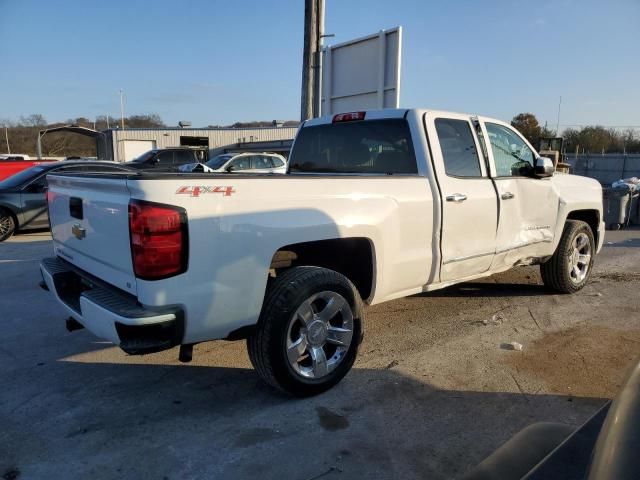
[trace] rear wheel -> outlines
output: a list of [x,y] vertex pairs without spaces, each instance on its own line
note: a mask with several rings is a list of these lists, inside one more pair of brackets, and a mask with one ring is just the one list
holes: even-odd
[[541,274],[544,284],[548,287],[562,293],[574,293],[584,287],[591,272],[595,250],[595,243],[592,231],[588,224],[582,221],[574,220],[567,220],[559,245],[551,258],[540,266]]
[[12,236],[15,231],[16,227],[16,223],[14,218],[12,214],[8,210],[4,209],[0,209],[0,242],[5,240]]
[[355,360],[362,335],[362,304],[358,292],[348,279],[335,271],[317,267],[294,267],[280,275],[269,286],[258,325],[256,330],[247,340],[250,360],[261,378],[274,387],[297,396],[311,396],[327,390],[339,382],[350,370]]

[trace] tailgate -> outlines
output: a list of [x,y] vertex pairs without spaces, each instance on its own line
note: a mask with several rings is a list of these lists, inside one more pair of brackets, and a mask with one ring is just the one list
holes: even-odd
[[49,213],[55,253],[77,267],[129,293],[136,294],[136,281],[132,263],[129,232],[128,207],[130,196],[126,178],[108,175],[75,177],[51,175],[47,177],[48,185]]

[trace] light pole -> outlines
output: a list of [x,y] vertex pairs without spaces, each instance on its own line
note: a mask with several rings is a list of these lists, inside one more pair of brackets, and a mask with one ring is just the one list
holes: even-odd
[[124,108],[123,91],[121,88],[119,92],[120,94],[120,103],[121,123],[121,128],[124,129]]
[[10,148],[8,136],[8,128],[5,124],[5,134],[7,149],[7,153],[9,154],[11,153]]

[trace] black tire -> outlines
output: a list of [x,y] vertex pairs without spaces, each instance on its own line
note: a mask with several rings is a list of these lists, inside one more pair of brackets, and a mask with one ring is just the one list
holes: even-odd
[[0,209],[0,242],[4,241],[11,237],[14,233],[16,229],[16,222],[14,217],[11,212],[5,209]]
[[[587,282],[592,270],[596,246],[592,230],[587,223],[577,220],[567,220],[558,246],[552,257],[547,262],[540,264],[540,269],[543,282],[547,287],[557,292],[564,293],[574,293],[582,289]],[[571,260],[574,250],[574,243],[577,237],[583,234],[587,236],[589,244],[590,258],[587,264],[586,276],[579,280],[572,277],[571,273],[572,265]]]
[[[318,267],[305,266],[292,268],[278,275],[268,287],[258,324],[255,331],[247,338],[247,346],[250,360],[260,377],[268,384],[286,393],[301,397],[316,395],[329,389],[338,383],[350,370],[356,358],[359,345],[362,339],[362,327],[364,310],[360,296],[354,285],[343,275],[335,271]],[[339,364],[331,371],[321,378],[306,378],[294,370],[287,357],[286,346],[290,322],[300,305],[315,294],[328,291],[337,293],[344,298],[350,307],[353,318],[353,333],[350,344]]]

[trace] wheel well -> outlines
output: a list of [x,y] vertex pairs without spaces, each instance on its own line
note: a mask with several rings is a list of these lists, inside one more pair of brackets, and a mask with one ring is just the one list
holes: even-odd
[[598,242],[598,229],[600,221],[599,214],[597,210],[577,210],[569,213],[566,220],[580,220],[585,222],[590,226],[597,246]]
[[285,246],[279,249],[272,258],[270,269],[273,274],[277,275],[278,270],[295,266],[316,266],[331,269],[344,275],[354,284],[364,301],[372,295],[374,286],[374,259],[373,246],[368,238],[342,238],[299,243]]

